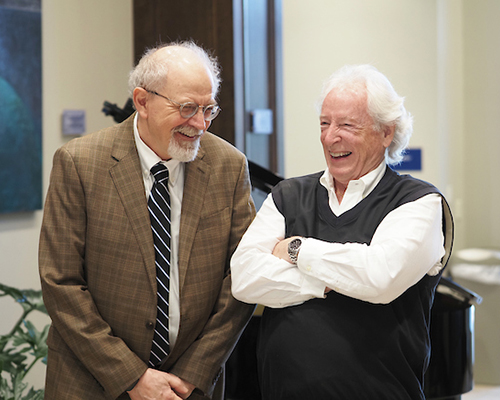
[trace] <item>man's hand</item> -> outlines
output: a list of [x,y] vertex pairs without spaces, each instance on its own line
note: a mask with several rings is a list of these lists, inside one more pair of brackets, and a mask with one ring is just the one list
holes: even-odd
[[[288,251],[288,246],[290,242],[297,238],[302,238],[303,240],[303,237],[299,236],[294,236],[282,240],[277,243],[274,248],[272,254],[277,257],[286,261],[293,264],[293,263],[289,256]],[[328,294],[332,289],[328,287],[325,287],[324,295]]]
[[183,380],[175,375],[153,369],[148,369],[142,376],[134,388],[128,392],[129,395],[132,400],[176,400],[187,399],[195,388],[195,386],[190,383]]
[[293,263],[289,256],[288,251],[288,246],[291,241],[297,238],[300,238],[300,236],[295,236],[284,239],[277,243],[273,250],[273,255],[290,263]]

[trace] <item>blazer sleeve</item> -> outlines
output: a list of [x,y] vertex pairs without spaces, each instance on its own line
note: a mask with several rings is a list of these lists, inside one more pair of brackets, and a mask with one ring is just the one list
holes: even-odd
[[89,290],[85,269],[87,221],[86,196],[80,176],[75,164],[73,155],[63,147],[55,153],[49,188],[46,200],[39,247],[39,267],[45,304],[52,320],[52,326],[48,341],[50,346],[56,346],[61,339],[66,344],[59,347],[61,351],[69,352],[66,357],[76,357],[92,375],[113,398],[118,397],[128,386],[142,375],[147,368],[144,362],[126,345],[122,339],[114,335],[108,323],[102,318],[92,295]]
[[[225,274],[220,287],[219,293],[211,314],[198,337],[168,371],[194,384],[206,394],[211,395],[224,366],[243,330],[250,318],[255,307],[238,301],[231,295],[231,277],[229,265],[230,259],[243,234],[255,216],[255,208],[251,196],[251,187],[247,163],[245,156],[239,156],[239,170],[236,171],[237,177],[232,196],[232,211],[230,223],[230,232],[226,255],[225,267]],[[225,190],[231,190],[230,186]]]

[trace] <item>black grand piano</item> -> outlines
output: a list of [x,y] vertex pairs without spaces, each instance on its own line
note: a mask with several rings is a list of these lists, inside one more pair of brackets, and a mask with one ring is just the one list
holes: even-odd
[[[430,332],[432,349],[429,367],[424,378],[424,392],[427,400],[460,400],[462,394],[469,392],[473,387],[474,335],[474,306],[482,301],[481,297],[456,283],[452,279],[443,276],[438,286],[432,311]],[[262,307],[258,306],[256,311],[242,335],[226,365],[226,400],[261,400],[257,373],[256,348]],[[267,194],[283,178],[249,160],[250,179],[254,190]],[[134,112],[132,100],[128,99],[123,108],[105,101],[102,111],[107,115],[112,116],[117,123],[122,122]]]

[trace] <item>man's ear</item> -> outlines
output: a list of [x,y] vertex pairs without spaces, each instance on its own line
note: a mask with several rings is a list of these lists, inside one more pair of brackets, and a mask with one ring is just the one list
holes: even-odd
[[392,125],[384,127],[384,145],[387,149],[389,147],[392,142],[394,138],[395,130],[395,124],[392,124]]
[[147,119],[148,113],[148,94],[149,94],[144,88],[136,87],[133,92],[133,100],[135,107],[141,118]]

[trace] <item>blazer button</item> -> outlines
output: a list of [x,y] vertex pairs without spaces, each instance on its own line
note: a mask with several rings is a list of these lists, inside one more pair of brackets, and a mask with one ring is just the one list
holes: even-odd
[[153,330],[155,326],[155,324],[153,322],[149,321],[146,324],[146,328],[149,330]]

